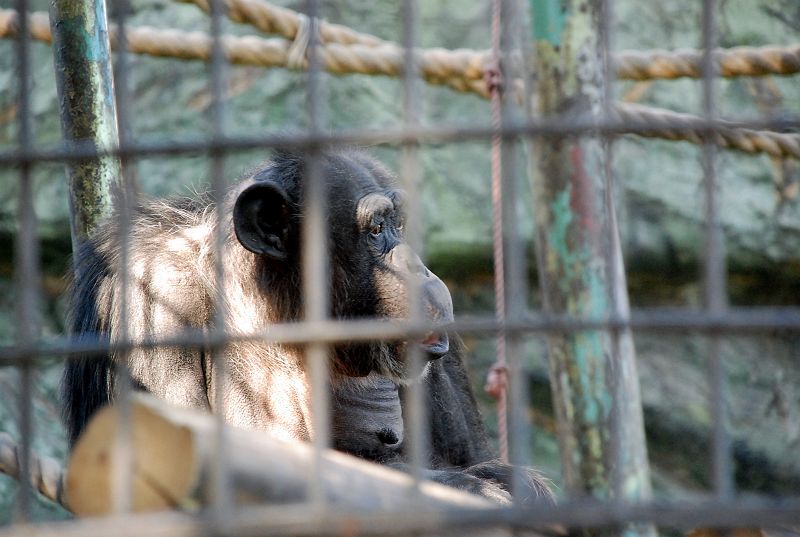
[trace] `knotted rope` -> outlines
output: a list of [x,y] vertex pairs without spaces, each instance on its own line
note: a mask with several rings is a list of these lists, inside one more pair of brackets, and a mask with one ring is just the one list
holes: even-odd
[[307,51],[311,36],[310,28],[312,23],[307,16],[303,15],[299,17],[299,23],[297,29],[287,53],[287,68],[295,70],[304,70],[307,66]]

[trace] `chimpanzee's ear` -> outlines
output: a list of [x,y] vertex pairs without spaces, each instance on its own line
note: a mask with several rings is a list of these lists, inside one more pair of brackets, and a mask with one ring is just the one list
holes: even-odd
[[287,246],[291,213],[290,202],[286,192],[279,186],[269,181],[259,181],[249,186],[240,193],[235,203],[233,211],[233,221],[235,233],[240,243],[248,250],[254,253],[267,256],[277,260],[285,260],[287,256]]

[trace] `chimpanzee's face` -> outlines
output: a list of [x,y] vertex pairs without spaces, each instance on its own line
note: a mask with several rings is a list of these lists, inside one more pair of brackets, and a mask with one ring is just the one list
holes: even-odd
[[[330,280],[330,312],[332,317],[342,319],[402,319],[417,318],[431,325],[431,331],[417,341],[428,358],[437,358],[446,353],[449,347],[447,335],[434,329],[453,320],[451,296],[441,280],[427,268],[405,241],[403,234],[405,218],[402,193],[394,188],[391,178],[378,163],[356,152],[339,155],[321,155],[320,175],[326,184],[331,275]],[[299,274],[300,224],[302,220],[304,167],[298,157],[280,157],[254,177],[255,181],[241,192],[234,207],[234,229],[239,240],[245,248],[289,269],[290,273]],[[352,376],[363,376],[373,371],[400,380],[407,378],[406,341],[382,341],[378,342],[356,342],[336,345],[334,364],[339,373]],[[410,315],[410,307],[416,304],[420,317]],[[300,289],[294,289],[295,297],[300,302]]]

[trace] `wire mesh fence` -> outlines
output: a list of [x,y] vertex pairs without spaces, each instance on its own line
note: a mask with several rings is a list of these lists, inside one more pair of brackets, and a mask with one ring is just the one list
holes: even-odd
[[[800,311],[795,307],[730,307],[718,167],[721,135],[733,127],[719,116],[717,1],[702,0],[701,117],[688,122],[666,116],[658,127],[701,139],[705,230],[702,251],[703,307],[642,309],[630,308],[618,227],[614,161],[615,142],[621,133],[647,134],[654,128],[649,121],[619,114],[614,99],[614,1],[606,0],[563,6],[557,1],[491,1],[495,40],[485,75],[493,109],[492,121],[431,125],[421,122],[423,55],[419,53],[418,2],[404,0],[401,6],[402,122],[392,127],[341,130],[327,121],[320,1],[309,0],[294,32],[295,65],[307,70],[298,121],[307,127],[288,133],[242,136],[231,126],[226,105],[232,75],[226,40],[233,3],[209,2],[208,131],[191,139],[138,139],[132,127],[134,107],[130,79],[135,70],[126,42],[130,4],[125,0],[113,1],[106,21],[104,2],[56,2],[51,14],[65,142],[46,146],[35,142],[30,96],[33,83],[29,0],[18,0],[15,59],[17,144],[0,152],[0,164],[19,170],[14,266],[16,297],[15,343],[0,347],[0,364],[20,370],[18,477],[21,488],[13,524],[0,533],[101,535],[152,532],[176,534],[332,534],[465,533],[519,531],[562,532],[561,527],[652,534],[656,528],[743,527],[782,529],[800,524],[800,495],[773,497],[742,495],[736,490],[730,426],[726,406],[726,370],[721,348],[731,335],[800,331]],[[426,314],[425,280],[405,278],[403,316],[389,320],[335,314],[342,298],[331,294],[341,253],[329,228],[345,194],[325,188],[333,172],[329,155],[357,144],[399,148],[399,184],[405,193],[404,247],[424,249],[422,155],[427,145],[493,141],[495,314],[454,320],[442,327]],[[501,407],[501,453],[511,462],[511,502],[497,506],[425,487],[433,449],[425,382],[408,382],[402,408],[408,481],[338,462],[327,450],[334,445],[336,370],[343,344],[380,341],[425,342],[445,327],[448,333],[496,338],[500,389],[507,404]],[[88,361],[114,356],[112,396],[121,424],[112,429],[113,454],[102,499],[110,516],[32,526],[31,487],[44,473],[34,457],[33,371],[42,356],[74,361],[77,355]],[[147,314],[140,302],[142,247],[135,171],[142,158],[207,157],[211,193],[203,213],[206,219],[208,323],[182,322],[180,329],[134,332],[138,316]],[[707,344],[711,476],[709,493],[667,501],[652,498],[632,333],[699,334]],[[299,286],[291,316],[268,324],[231,313],[251,290],[231,259],[229,158],[242,152],[277,150],[303,155],[304,179],[294,280]],[[73,186],[73,249],[86,242],[98,224],[81,222],[83,198],[104,199],[92,217],[109,214],[111,183],[115,184],[112,273],[117,277],[114,332],[43,336],[38,317],[41,271],[31,170],[51,163],[65,163]],[[125,365],[135,352],[155,357],[148,365],[158,369],[167,349],[183,349],[176,356],[199,356],[206,408],[214,418],[198,427],[207,433],[200,454],[202,490],[191,500],[168,498],[176,513],[135,514],[142,458],[134,424],[142,407],[134,388],[146,375]],[[243,444],[259,442],[229,426],[248,423],[235,417],[243,402],[231,397],[241,376],[230,347],[258,349],[301,348],[304,432],[295,437],[312,443],[304,458],[270,461],[260,451],[240,451]],[[565,492],[556,505],[524,498],[524,467],[530,465],[527,384],[521,357],[527,336],[540,337],[548,352]],[[540,304],[529,303],[527,253],[518,233],[520,178],[531,179],[534,220]],[[264,502],[264,478],[254,464],[285,466],[304,475],[274,486],[290,500],[278,506]],[[409,343],[402,352],[408,378],[422,377],[429,359],[423,346]],[[797,119],[775,118],[739,122],[736,127],[796,132]],[[69,17],[79,17],[94,49],[70,51],[76,37]],[[239,503],[247,471],[257,500],[246,507]],[[116,55],[112,74],[106,27],[115,23]],[[402,269],[428,271],[415,256]],[[174,308],[187,308],[191,297],[180,297]],[[150,267],[169,281],[168,268]],[[192,417],[175,422],[191,429]],[[177,379],[169,392],[183,389]]]

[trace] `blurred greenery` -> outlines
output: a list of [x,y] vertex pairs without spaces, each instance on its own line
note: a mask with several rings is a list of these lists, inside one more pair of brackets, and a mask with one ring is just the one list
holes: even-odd
[[[690,144],[622,137],[614,144],[615,189],[632,304],[639,306],[698,306],[702,303],[701,267],[704,248],[702,158],[699,148]],[[796,305],[800,290],[800,212],[798,163],[721,151],[718,161],[731,302],[740,305]],[[727,403],[736,447],[737,481],[742,490],[772,494],[799,490],[800,464],[796,456],[800,435],[800,372],[797,338],[779,332],[758,337],[726,338],[722,349],[731,385]],[[452,289],[458,315],[490,312],[493,308],[488,142],[466,142],[420,147],[426,258]],[[701,337],[637,335],[636,341],[656,493],[668,496],[685,495],[708,488],[707,344]],[[152,143],[203,138],[209,131],[210,84],[206,64],[131,55],[128,76],[132,98],[124,110],[132,137]],[[304,73],[246,67],[227,68],[226,133],[235,136],[290,132],[307,126]],[[32,168],[42,261],[41,331],[43,336],[63,334],[62,294],[70,249],[66,182],[62,164],[40,164]],[[616,50],[697,47],[700,43],[700,3],[693,0],[616,1],[612,43]],[[402,81],[384,77],[323,75],[325,128],[331,132],[355,128],[393,127],[403,121]],[[723,46],[789,44],[797,41],[800,13],[794,0],[721,0],[719,4],[719,38]],[[419,3],[418,39],[423,47],[488,48],[490,1],[439,0]],[[800,85],[794,77],[720,80],[718,98],[721,115],[733,119],[774,117],[797,118],[800,111]],[[532,336],[522,347],[532,400],[531,462],[559,483],[558,449],[549,398],[545,344]],[[142,191],[155,197],[208,189],[211,163],[202,155],[139,158],[131,162],[131,173]],[[0,345],[14,341],[15,288],[12,279],[19,170],[0,168]],[[66,451],[57,398],[60,367],[55,359],[36,367],[34,447],[39,454],[63,459]],[[328,19],[386,39],[399,40],[402,33],[399,2],[384,0],[325,0],[322,4]],[[36,143],[47,145],[61,141],[52,57],[49,47],[37,42],[32,47],[32,112]],[[416,106],[423,125],[488,125],[489,103],[477,97],[438,87],[424,87]],[[698,80],[615,83],[618,98],[685,112],[699,112],[702,92]],[[131,24],[207,31],[208,17],[193,6],[165,0],[132,0]],[[15,149],[17,143],[15,43],[0,39],[0,153]],[[527,253],[531,307],[539,307],[528,180],[520,176],[518,229]],[[469,363],[490,429],[496,426],[490,403],[481,392],[482,378],[494,358],[493,342],[469,337]],[[0,369],[0,430],[17,436],[16,403],[20,386],[15,368]],[[269,156],[266,151],[236,151],[226,158],[226,175],[232,180]],[[15,482],[0,475],[0,524],[12,520],[16,489]],[[370,151],[398,170],[399,149],[376,141]],[[37,498],[36,519],[63,518],[64,512]],[[227,30],[242,35],[253,30],[230,22]],[[46,0],[30,0],[31,9],[47,10]]]

